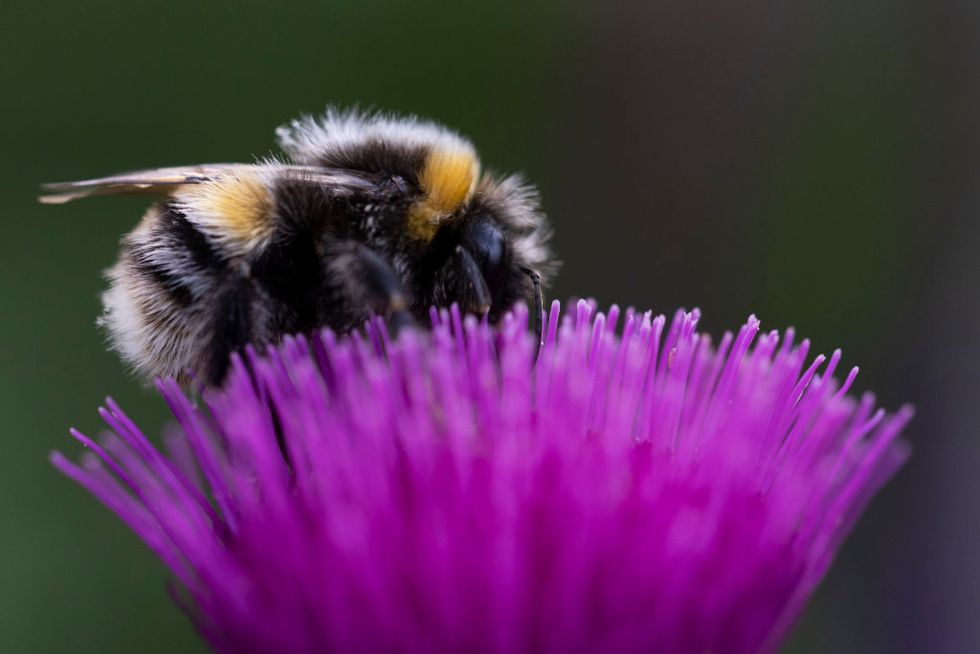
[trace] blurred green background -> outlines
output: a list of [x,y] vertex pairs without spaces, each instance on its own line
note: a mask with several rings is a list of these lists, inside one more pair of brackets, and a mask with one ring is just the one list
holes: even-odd
[[586,296],[670,313],[679,305],[702,307],[705,328],[718,334],[756,311],[768,329],[794,325],[823,352],[842,345],[846,363],[862,365],[858,389],[874,388],[887,408],[912,400],[920,411],[910,431],[915,457],[870,508],[784,650],[788,652],[980,652],[980,480],[980,422],[978,264],[980,24],[976,3],[962,0],[924,2],[840,0],[722,3],[669,0],[565,2],[165,2],[38,2],[0,6],[0,196],[2,202],[0,346],[0,652],[195,652],[204,649],[164,591],[165,571],[107,511],[47,465],[53,447],[78,452],[66,429],[100,430],[95,408],[110,393],[151,433],[167,420],[161,401],[129,378],[96,329],[102,270],[113,262],[119,237],[136,223],[146,203],[139,199],[97,199],[64,208],[35,204],[38,182],[95,176],[145,166],[251,159],[270,151],[274,126],[329,103],[369,105],[436,118],[473,137],[489,166],[523,171],[541,187],[565,266],[552,296]]

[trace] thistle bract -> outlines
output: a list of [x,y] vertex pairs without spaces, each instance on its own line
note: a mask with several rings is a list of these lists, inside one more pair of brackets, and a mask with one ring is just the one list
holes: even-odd
[[237,362],[223,390],[205,392],[198,407],[170,380],[158,384],[180,425],[167,439],[167,455],[157,450],[111,400],[102,413],[113,433],[98,442],[73,432],[91,450],[79,467],[55,453],[54,464],[113,510],[164,562],[174,577],[176,594],[210,645],[218,652],[599,652],[743,653],[773,650],[792,624],[868,500],[902,462],[906,449],[896,437],[912,412],[875,410],[873,397],[846,396],[857,370],[835,380],[841,353],[810,359],[808,342],[760,331],[755,317],[716,344],[696,330],[699,312],[678,312],[672,320],[613,309],[604,315],[582,301],[563,319],[554,303],[537,363],[521,309],[495,329],[453,312],[434,313],[432,333],[409,332],[390,343],[381,324],[369,326],[364,336],[296,338]]

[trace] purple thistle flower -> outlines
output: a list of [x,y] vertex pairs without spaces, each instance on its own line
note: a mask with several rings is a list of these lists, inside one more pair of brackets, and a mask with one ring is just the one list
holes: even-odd
[[835,381],[840,352],[808,362],[809,342],[760,331],[755,317],[717,346],[696,331],[699,313],[677,312],[672,322],[628,311],[619,337],[616,306],[606,316],[582,301],[559,325],[558,304],[553,304],[537,366],[524,310],[506,319],[498,332],[454,312],[433,313],[433,334],[408,333],[392,344],[376,324],[365,338],[295,338],[246,364],[237,359],[225,389],[204,394],[205,409],[195,407],[172,380],[158,385],[183,429],[168,436],[169,458],[157,451],[111,399],[101,414],[114,433],[98,443],[72,431],[91,451],[78,467],[56,452],[52,462],[114,511],[169,567],[177,581],[176,595],[212,647],[220,652],[598,652],[744,653],[774,650],[829,566],[839,545],[871,497],[902,463],[907,450],[896,437],[912,414],[908,407],[888,417],[869,393],[857,401],[846,395],[857,369]]

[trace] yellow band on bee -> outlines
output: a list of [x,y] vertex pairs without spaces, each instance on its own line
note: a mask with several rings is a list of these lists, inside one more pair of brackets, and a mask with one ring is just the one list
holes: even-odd
[[410,209],[408,229],[416,237],[423,240],[432,240],[440,224],[461,207],[472,195],[478,179],[480,167],[478,159],[472,150],[459,148],[435,148],[427,156],[418,180],[425,196]]
[[271,235],[275,228],[274,217],[274,200],[267,184],[256,172],[242,169],[203,184],[184,187],[178,197],[191,211],[192,219],[215,239],[232,249],[234,254],[244,254]]

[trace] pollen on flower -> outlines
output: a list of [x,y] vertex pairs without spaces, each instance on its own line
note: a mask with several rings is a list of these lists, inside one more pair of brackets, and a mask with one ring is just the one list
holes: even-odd
[[535,366],[525,310],[519,309],[496,330],[456,312],[434,312],[432,334],[410,332],[390,343],[382,324],[370,325],[363,336],[292,338],[266,354],[237,361],[224,390],[205,393],[203,407],[194,406],[172,380],[158,384],[180,425],[163,455],[113,401],[101,413],[114,433],[99,443],[72,432],[91,451],[80,466],[55,453],[52,462],[106,504],[161,558],[182,588],[183,603],[205,639],[217,652],[601,652],[744,653],[773,651],[791,626],[864,507],[907,455],[898,434],[912,414],[908,407],[888,416],[868,393],[856,400],[848,395],[856,370],[836,380],[841,353],[811,359],[807,340],[797,343],[792,331],[762,333],[755,317],[716,344],[696,330],[700,313],[679,311],[672,320],[613,308],[605,315],[583,302],[562,319],[556,302],[547,318],[545,342]]

